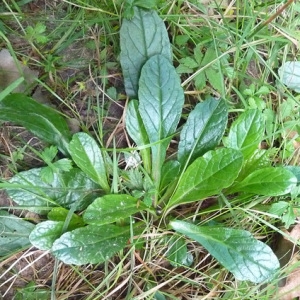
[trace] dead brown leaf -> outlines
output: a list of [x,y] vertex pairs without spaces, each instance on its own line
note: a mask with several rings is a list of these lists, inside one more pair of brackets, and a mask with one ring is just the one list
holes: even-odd
[[[295,244],[290,241],[283,239],[278,245],[283,249],[279,249],[275,252],[281,252],[281,253],[285,252],[287,253],[289,269],[294,270],[287,276],[286,280],[285,285],[279,288],[278,295],[278,299],[283,300],[292,300],[300,296],[300,270],[299,259],[300,259],[298,254],[295,250],[299,249]],[[300,224],[297,224],[291,231],[289,234],[292,239],[296,241],[300,239]]]
[[[288,275],[285,286],[279,288],[279,299],[282,300],[292,300],[298,297],[300,297],[300,267],[298,267]],[[299,263],[299,262],[297,258],[296,259],[292,261],[292,265]]]

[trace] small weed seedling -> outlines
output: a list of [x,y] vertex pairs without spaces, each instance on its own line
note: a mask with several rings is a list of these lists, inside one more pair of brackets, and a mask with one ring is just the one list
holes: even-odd
[[[179,77],[172,63],[172,51],[165,25],[155,11],[134,7],[130,12],[131,19],[124,19],[120,32],[121,62],[128,101],[125,113],[126,131],[137,146],[133,149],[105,149],[88,133],[82,132],[71,135],[65,119],[53,109],[42,105],[22,94],[9,94],[0,103],[0,116],[3,121],[13,121],[25,127],[41,139],[53,145],[42,153],[42,158],[48,166],[21,172],[0,186],[5,187],[10,197],[21,207],[40,214],[48,219],[35,225],[18,218],[6,218],[6,226],[13,231],[12,222],[24,235],[24,240],[18,240],[7,230],[5,254],[28,242],[42,250],[49,250],[54,256],[67,264],[83,265],[105,262],[125,249],[138,246],[143,252],[143,245],[148,242],[143,233],[146,227],[159,225],[166,234],[161,240],[169,246],[165,256],[173,266],[192,266],[194,258],[190,254],[187,247],[189,239],[199,242],[215,259],[238,279],[259,283],[272,278],[279,267],[278,259],[268,245],[255,239],[247,230],[226,227],[220,222],[201,224],[196,216],[175,217],[175,208],[196,202],[200,204],[209,197],[219,198],[219,202],[232,207],[235,199],[249,195],[278,196],[289,194],[296,189],[297,179],[294,173],[298,170],[272,166],[268,150],[258,148],[259,143],[264,140],[265,120],[261,109],[259,96],[263,89],[256,92],[250,89],[248,93],[250,108],[245,110],[231,125],[225,136],[228,118],[228,112],[225,100],[211,97],[200,103],[190,112],[184,124],[179,126],[184,102],[184,94]],[[134,161],[125,168],[118,167],[117,151],[125,152],[127,160]],[[178,142],[177,156],[167,154],[171,140],[176,138]],[[205,58],[196,60],[192,68],[201,67]],[[66,158],[55,160],[58,149]]]

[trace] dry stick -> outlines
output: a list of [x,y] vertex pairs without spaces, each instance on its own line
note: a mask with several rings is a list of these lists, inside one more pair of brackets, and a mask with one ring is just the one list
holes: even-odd
[[263,28],[271,22],[279,15],[290,5],[295,1],[293,0],[288,0],[282,7],[278,9],[279,10],[268,19],[251,34],[250,34],[249,38],[253,37],[256,34]]

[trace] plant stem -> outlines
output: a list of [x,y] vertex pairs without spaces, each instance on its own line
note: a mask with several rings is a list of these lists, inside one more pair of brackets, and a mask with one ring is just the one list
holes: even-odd
[[255,29],[253,33],[249,35],[249,38],[253,37],[256,34],[262,29],[266,26],[271,22],[279,15],[289,6],[295,1],[293,0],[288,0],[281,8],[280,7],[276,13],[275,13],[259,26]]

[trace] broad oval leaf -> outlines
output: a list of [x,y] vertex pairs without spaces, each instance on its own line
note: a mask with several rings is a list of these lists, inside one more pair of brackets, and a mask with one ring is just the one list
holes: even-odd
[[295,188],[297,183],[297,179],[293,173],[286,169],[282,167],[269,167],[261,169],[255,171],[248,176],[242,181],[238,183],[233,187],[233,191],[236,192],[240,191],[243,192],[251,193],[268,196],[275,196],[284,195],[291,192]]
[[66,173],[62,173],[58,175],[55,172],[53,182],[49,184],[42,180],[41,173],[44,168],[36,168],[26,171],[20,172],[10,179],[6,185],[6,190],[9,196],[19,205],[31,211],[43,214],[48,212],[51,207],[62,206],[66,208],[69,208],[75,205],[77,210],[85,209],[99,193],[94,192],[100,188],[92,181],[79,169],[75,168]]
[[149,58],[157,54],[163,54],[171,63],[172,59],[172,53],[170,44],[168,34],[163,21],[159,17],[155,10],[145,10],[135,7],[134,10],[134,17],[130,20],[124,19],[120,31],[120,48],[121,46],[120,60],[122,68],[126,93],[130,98],[137,97],[138,91],[138,83],[142,67]]
[[0,210],[0,256],[5,256],[11,254],[15,251],[30,246],[29,236],[30,232],[34,229],[35,225],[27,221],[10,214],[4,210]]
[[207,197],[218,194],[223,189],[231,185],[236,177],[237,177],[242,166],[243,160],[242,152],[232,149],[222,148],[220,149],[214,150],[207,152],[204,156],[197,159],[187,168],[180,180],[175,193],[171,198],[168,204],[168,208],[181,204],[201,200]]
[[172,135],[176,130],[181,114],[184,102],[184,93],[180,83],[180,79],[175,69],[168,59],[161,55],[157,55],[150,58],[143,67],[140,79],[139,98],[140,103],[139,108],[140,114],[144,123],[150,142],[154,143]]
[[180,140],[178,148],[178,159],[182,165],[187,161],[190,163],[206,152],[215,148],[220,141],[224,133],[226,126],[228,117],[228,113],[225,100],[223,99],[218,100],[214,98],[210,98],[202,103],[197,104],[193,111],[189,115],[186,124],[184,125],[180,135]]
[[100,149],[98,145],[94,139],[89,135],[85,133],[82,132],[74,134],[69,146],[69,150],[73,160],[82,171],[87,174],[87,176],[102,187],[106,192],[110,192],[110,187],[107,180],[107,175],[105,163]]
[[33,99],[22,94],[11,94],[0,101],[0,120],[13,122],[22,126],[44,141],[57,146],[64,155],[68,155],[68,145],[71,138],[71,134],[66,121],[58,112],[51,108],[41,104]]
[[59,221],[66,222],[64,221],[68,220],[68,229],[71,230],[84,226],[85,224],[82,217],[74,213],[70,216],[70,211],[62,207],[55,207],[51,209],[51,210],[47,215],[48,219],[54,221]]
[[[149,141],[148,136],[143,123],[142,119],[138,110],[138,101],[136,100],[131,100],[128,104],[127,106],[125,118],[126,129],[130,136],[136,144],[138,146],[144,146],[149,144]],[[151,148],[147,147],[141,150],[141,155],[145,170],[150,173],[151,171],[150,149]]]
[[226,140],[226,146],[234,149],[241,150],[243,154],[245,159],[249,158],[255,151],[258,147],[259,143],[262,141],[265,128],[265,124],[263,116],[261,112],[257,109],[250,109],[241,114],[236,121],[233,122],[230,129],[229,134]]
[[161,55],[156,55],[149,59],[145,64],[142,69],[139,85],[139,99],[140,103],[139,107],[139,111],[149,138],[150,142],[154,144],[151,148],[152,150],[152,154],[153,178],[159,183],[160,180],[159,175],[162,164],[165,158],[167,148],[172,134],[174,134],[181,116],[182,109],[184,102],[184,93],[180,83],[180,80],[175,69],[171,64],[168,59]]
[[113,223],[124,219],[140,211],[147,209],[146,205],[135,198],[129,195],[123,194],[113,194],[107,195],[96,199],[86,210],[83,216],[84,221],[88,224],[102,225],[107,224]]
[[271,278],[280,267],[278,259],[270,247],[260,241],[256,240],[249,231],[221,227],[197,226],[183,221],[175,220],[170,223],[171,227],[176,231],[198,242],[229,271],[233,273],[237,280],[248,280],[254,283],[261,283]]
[[297,92],[300,92],[300,62],[298,61],[288,61],[283,64],[278,70],[281,81],[289,88],[292,89]]
[[52,249],[54,256],[67,264],[72,264],[79,265],[91,263],[92,264],[100,263],[106,261],[116,253],[125,247],[130,237],[130,227],[119,227],[111,224],[102,226],[94,225],[89,225],[85,227],[79,228],[69,232],[64,233],[61,237],[54,242]]
[[32,244],[34,246],[41,250],[50,250],[52,247],[55,240],[59,238],[62,234],[64,225],[64,222],[60,221],[48,221],[50,220],[38,223],[29,236],[30,241]]
[[148,136],[146,131],[141,117],[138,110],[138,101],[136,100],[130,100],[127,106],[125,118],[126,130],[137,146],[141,146],[149,144],[149,141]]

